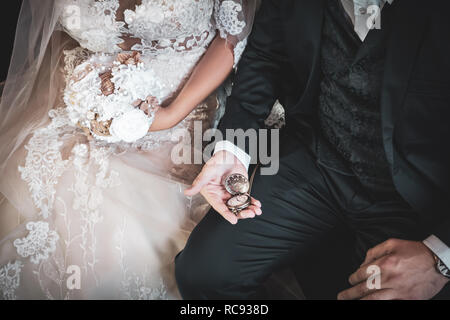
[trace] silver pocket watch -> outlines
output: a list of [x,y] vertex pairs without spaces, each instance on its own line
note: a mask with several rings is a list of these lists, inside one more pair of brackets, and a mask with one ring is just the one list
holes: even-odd
[[226,204],[230,211],[236,215],[243,210],[249,207],[251,203],[251,197],[249,193],[250,187],[250,183],[248,179],[244,175],[235,173],[230,175],[226,177],[223,184],[225,188],[232,196],[226,203]]

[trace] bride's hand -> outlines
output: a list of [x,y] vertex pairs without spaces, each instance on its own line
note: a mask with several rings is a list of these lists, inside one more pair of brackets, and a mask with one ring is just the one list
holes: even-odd
[[190,196],[201,193],[212,207],[228,221],[232,224],[236,224],[239,219],[244,219],[253,218],[262,214],[261,207],[261,203],[252,197],[251,201],[251,205],[246,209],[240,212],[237,216],[230,211],[225,203],[232,197],[226,190],[223,185],[223,180],[229,175],[235,173],[241,174],[248,178],[248,175],[245,166],[232,154],[226,151],[222,151],[215,154],[206,164],[201,172],[195,180],[190,188],[185,191],[185,195]]
[[159,103],[156,97],[150,96],[148,96],[146,100],[138,100],[133,103],[133,106],[140,109],[146,114],[148,115],[152,113],[157,111],[160,107]]

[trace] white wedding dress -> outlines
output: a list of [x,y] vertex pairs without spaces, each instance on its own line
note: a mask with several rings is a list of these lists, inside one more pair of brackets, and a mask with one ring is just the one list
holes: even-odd
[[[175,255],[183,248],[189,234],[209,208],[201,197],[186,198],[182,192],[199,171],[200,166],[173,164],[170,157],[172,149],[180,140],[173,134],[176,129],[191,131],[194,120],[201,120],[204,129],[215,125],[218,116],[217,111],[224,102],[220,90],[212,95],[174,129],[151,133],[134,143],[108,143],[87,139],[82,130],[71,124],[64,104],[54,105],[46,124],[35,130],[9,160],[2,182],[10,191],[0,195],[0,299],[179,299],[173,272]],[[240,34],[247,25],[242,16],[242,1],[194,0],[140,0],[123,11],[123,22],[117,19],[116,14],[121,7],[122,0],[67,0],[58,25],[80,45],[65,51],[61,77],[67,80],[78,65],[94,55],[113,56],[122,51],[119,46],[125,37],[139,40],[131,49],[140,52],[143,59],[162,82],[169,96],[176,94],[205,52],[216,34],[225,37]],[[245,38],[234,45],[235,60],[237,61],[245,46]],[[72,16],[73,10],[78,10],[80,19],[75,24]]]

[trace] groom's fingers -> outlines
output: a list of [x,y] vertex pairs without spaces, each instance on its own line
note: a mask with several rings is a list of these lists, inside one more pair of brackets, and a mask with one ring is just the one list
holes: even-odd
[[370,249],[366,254],[365,261],[361,264],[364,265],[370,263],[381,257],[386,255],[390,253],[394,250],[398,240],[394,239],[390,239]]
[[219,200],[219,201],[211,201],[210,203],[213,208],[225,219],[229,222],[234,225],[237,224],[238,220],[238,218],[230,211],[226,205]]
[[254,218],[262,214],[262,212],[260,208],[254,205],[251,205],[246,209],[242,211],[238,214],[238,218],[241,219],[249,219]]
[[262,207],[261,202],[252,197],[251,200],[251,204],[255,206],[260,208]]

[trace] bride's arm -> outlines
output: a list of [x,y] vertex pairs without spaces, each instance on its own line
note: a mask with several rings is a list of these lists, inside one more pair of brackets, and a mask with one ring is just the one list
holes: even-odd
[[165,108],[160,108],[156,113],[154,121],[149,131],[157,131],[172,128],[180,122],[199,104],[203,101],[224,82],[232,70],[234,61],[233,49],[231,45],[227,44],[225,39],[217,36],[213,41],[207,51],[195,68],[193,72],[181,91],[173,102]]

